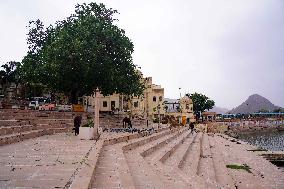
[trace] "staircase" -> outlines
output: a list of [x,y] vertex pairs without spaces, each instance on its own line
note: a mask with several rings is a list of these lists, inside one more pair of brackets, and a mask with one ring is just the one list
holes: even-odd
[[69,114],[58,112],[49,112],[27,111],[16,111],[14,112],[10,110],[11,112],[7,111],[3,112],[0,112],[0,146],[22,141],[23,140],[38,137],[40,136],[53,134],[63,132],[68,132],[72,130],[73,124],[73,119],[71,118],[72,114],[68,113]]
[[[216,135],[204,133],[192,133],[186,128],[171,129],[167,128],[148,136],[140,137],[132,137],[132,139],[109,143],[104,145],[100,154],[95,168],[93,181],[90,188],[162,188],[205,188],[234,188],[283,188],[283,178],[279,177],[278,173],[273,175],[273,179],[269,175],[265,175],[266,180],[256,175],[259,170],[259,165],[252,160],[240,157],[226,146],[228,139]],[[225,165],[234,163],[237,160],[241,160],[237,162],[248,162],[252,169],[252,174],[244,171],[227,169]],[[254,156],[254,158],[260,158],[262,166],[270,163],[261,157],[257,157],[250,152],[246,151],[247,157]],[[271,182],[274,179],[278,179],[279,183]],[[243,153],[244,149],[238,148]],[[239,145],[234,143],[231,145]]]

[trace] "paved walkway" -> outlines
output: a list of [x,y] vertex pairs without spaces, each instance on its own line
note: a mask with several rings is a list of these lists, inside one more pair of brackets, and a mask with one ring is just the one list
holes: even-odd
[[96,141],[82,141],[71,134],[61,133],[63,134],[44,136],[27,140],[17,143],[0,147],[0,188],[64,188],[74,176],[74,175],[83,162],[84,158]]

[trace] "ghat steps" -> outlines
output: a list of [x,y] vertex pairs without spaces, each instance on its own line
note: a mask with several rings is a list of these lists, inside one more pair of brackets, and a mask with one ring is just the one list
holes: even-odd
[[40,136],[53,134],[63,132],[67,132],[72,130],[73,124],[73,120],[69,117],[73,115],[69,113],[53,112],[49,112],[27,111],[6,111],[4,112],[0,112],[0,146],[22,141],[22,140],[39,137]]
[[[92,188],[202,188],[284,188],[284,174],[280,172],[277,168],[263,158],[256,155],[252,152],[247,151],[248,146],[242,145],[231,141],[231,138],[221,135],[216,135],[204,133],[191,133],[185,128],[171,130],[168,128],[149,136],[141,137],[133,137],[132,139],[109,143],[103,146],[99,155],[94,171],[94,178],[90,186]],[[235,163],[249,165],[252,173],[241,170],[228,169],[226,165]],[[265,168],[271,167],[272,165],[273,169],[265,170]]]

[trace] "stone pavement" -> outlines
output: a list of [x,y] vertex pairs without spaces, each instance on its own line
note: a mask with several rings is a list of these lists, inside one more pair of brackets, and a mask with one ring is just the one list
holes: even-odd
[[81,167],[85,157],[90,150],[92,146],[94,146],[95,141],[92,140],[88,141],[82,141],[70,134],[63,133],[61,134],[42,136],[37,138],[25,140],[21,142],[0,147],[0,188],[64,188],[70,182],[80,167]]

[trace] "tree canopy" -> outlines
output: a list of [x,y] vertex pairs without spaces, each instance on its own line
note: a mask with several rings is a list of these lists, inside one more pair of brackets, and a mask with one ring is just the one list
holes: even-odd
[[208,111],[214,107],[215,103],[214,101],[210,99],[206,96],[202,94],[198,93],[194,92],[196,93],[189,94],[189,93],[185,95],[192,99],[193,103],[193,110],[198,119],[199,119],[200,115],[200,113],[204,112],[205,110],[209,110]]
[[76,5],[75,13],[64,20],[58,22],[45,28],[43,23],[40,20],[30,21],[27,42],[29,46],[29,50],[23,61],[23,65],[21,70],[22,78],[26,81],[37,83],[42,83],[55,92],[61,92],[71,97],[72,102],[76,102],[76,97],[84,95],[91,95],[97,87],[105,95],[116,93],[131,95],[141,95],[143,91],[144,86],[141,82],[140,77],[132,60],[132,54],[134,50],[134,46],[130,39],[125,35],[125,31],[114,24],[117,20],[113,16],[117,14],[117,11],[106,7],[102,4],[91,3],[89,4]]
[[10,83],[13,82],[18,82],[18,69],[16,69],[20,66],[20,62],[12,61],[11,61],[1,66],[2,70],[0,70],[0,76],[1,82],[6,82]]
[[15,83],[17,86],[19,83],[19,79],[20,81],[19,74],[19,68],[21,64],[19,63],[21,62],[11,61],[1,66],[2,69],[0,71],[0,83],[3,87],[3,91],[4,95],[6,95],[7,89],[11,83]]

